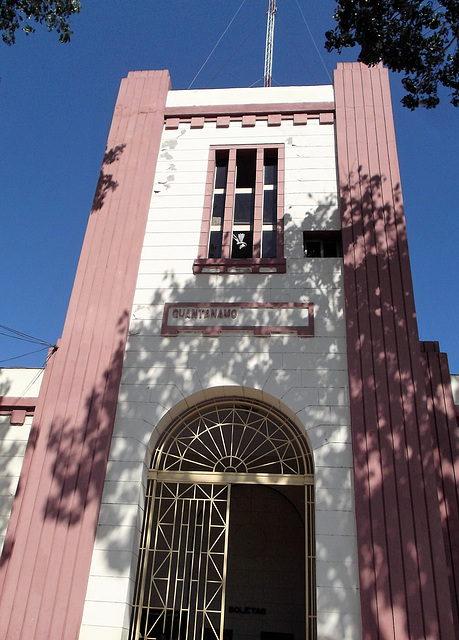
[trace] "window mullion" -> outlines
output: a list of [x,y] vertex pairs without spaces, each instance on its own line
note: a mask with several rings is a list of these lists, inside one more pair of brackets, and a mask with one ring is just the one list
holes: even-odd
[[232,232],[235,190],[236,170],[236,148],[231,148],[229,152],[228,171],[227,179],[226,196],[223,227],[222,258],[225,259],[229,259],[230,255]]
[[253,245],[253,258],[261,258],[262,223],[263,209],[263,195],[264,173],[264,148],[257,148],[256,165],[255,195],[254,210]]
[[278,159],[277,182],[277,222],[276,245],[276,256],[284,256],[284,176],[285,160],[284,147],[282,144],[278,149]]
[[212,148],[209,151],[209,166],[206,179],[205,192],[205,199],[204,212],[198,251],[198,259],[203,259],[207,258],[209,249],[209,240],[211,227],[213,199],[215,178],[215,167],[216,163],[215,152]]
[[286,273],[286,262],[284,256],[283,228],[284,222],[284,144],[246,145],[211,146],[205,194],[204,210],[199,245],[198,256],[193,265],[193,274],[243,272],[259,273],[263,272]]

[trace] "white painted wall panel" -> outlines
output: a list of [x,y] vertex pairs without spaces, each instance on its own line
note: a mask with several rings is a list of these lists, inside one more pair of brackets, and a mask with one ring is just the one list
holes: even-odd
[[[17,488],[32,422],[32,416],[26,416],[24,425],[11,425],[10,415],[0,415],[0,554],[2,549],[11,513],[14,498]],[[44,370],[39,368],[2,368],[0,372],[0,396],[15,398],[20,402],[21,397],[30,397],[34,398],[38,396]]]
[[[95,605],[100,581],[110,577],[134,579],[145,478],[158,423],[174,413],[178,404],[196,393],[202,398],[213,388],[221,387],[229,394],[245,387],[273,396],[297,416],[311,440],[316,468],[317,585],[319,637],[360,640],[360,631],[355,520],[352,485],[352,461],[341,259],[308,260],[303,257],[302,230],[338,228],[334,127],[313,120],[303,127],[284,120],[281,127],[268,127],[266,121],[244,129],[238,121],[226,129],[217,129],[215,123],[207,123],[203,129],[191,129],[187,123],[175,131],[164,131],[134,303],[109,466],[91,575],[98,576],[89,586],[85,625],[110,627],[105,608],[98,616]],[[192,275],[200,231],[210,145],[269,143],[285,144],[285,253],[288,273],[272,275]],[[172,339],[159,336],[165,302],[313,302],[315,306],[315,334],[313,339],[284,334],[261,339],[244,333],[207,338],[197,334],[180,334]],[[236,104],[255,92],[252,102],[263,101],[262,91],[198,92],[196,99]],[[329,88],[303,93],[295,89],[284,94],[295,101],[299,95],[324,96],[333,99]],[[126,620],[129,613],[128,597],[109,613],[119,620]],[[195,92],[170,92],[170,105],[179,106]],[[113,583],[115,600],[121,591]],[[118,534],[123,542],[112,548]]]
[[168,95],[167,106],[172,107],[195,105],[261,104],[297,102],[317,102],[334,101],[333,87],[329,85],[320,85],[318,86],[299,86],[263,88],[238,88],[211,90],[188,90],[170,91]]
[[40,368],[7,368],[0,368],[0,396],[6,396],[19,398],[24,396],[31,397],[38,397],[39,392],[43,376],[44,369]]

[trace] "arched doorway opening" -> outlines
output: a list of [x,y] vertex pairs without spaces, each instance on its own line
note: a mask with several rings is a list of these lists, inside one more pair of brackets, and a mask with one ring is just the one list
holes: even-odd
[[161,439],[152,457],[149,474],[130,636],[131,640],[315,640],[314,498],[312,457],[306,442],[296,425],[279,410],[253,399],[224,397],[201,402],[178,416]]

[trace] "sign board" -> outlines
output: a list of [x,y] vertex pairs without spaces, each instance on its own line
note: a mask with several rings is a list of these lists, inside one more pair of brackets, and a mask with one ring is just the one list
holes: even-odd
[[252,332],[256,336],[269,336],[275,334],[295,333],[301,337],[310,337],[314,335],[314,303],[254,303],[166,303],[164,307],[161,335],[166,336],[176,336],[180,332],[202,332],[204,336],[217,336],[222,332]]

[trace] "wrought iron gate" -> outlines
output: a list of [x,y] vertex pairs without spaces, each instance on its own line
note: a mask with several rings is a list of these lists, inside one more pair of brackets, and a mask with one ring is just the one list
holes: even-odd
[[139,637],[145,640],[156,639],[161,634],[173,639],[195,638],[205,640],[219,640],[220,630],[224,628],[224,607],[230,486],[158,482],[150,480],[151,502],[150,525],[145,528],[144,541],[139,553],[144,557],[142,570],[150,577],[139,581],[143,589],[139,599],[143,606],[137,621]]
[[148,483],[130,635],[130,640],[224,640],[225,585],[226,580],[231,484],[301,485],[305,487],[306,582],[308,594],[305,605],[306,617],[306,640],[315,640],[315,622],[314,494],[312,457],[296,427],[278,411],[258,402],[241,398],[221,398],[198,405],[177,418],[153,455]]

